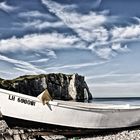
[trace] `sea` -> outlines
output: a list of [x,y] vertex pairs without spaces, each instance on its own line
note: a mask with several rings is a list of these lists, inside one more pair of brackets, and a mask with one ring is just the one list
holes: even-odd
[[123,98],[94,98],[94,99],[89,102],[91,103],[95,103],[108,104],[123,105],[140,105],[140,97],[127,97]]

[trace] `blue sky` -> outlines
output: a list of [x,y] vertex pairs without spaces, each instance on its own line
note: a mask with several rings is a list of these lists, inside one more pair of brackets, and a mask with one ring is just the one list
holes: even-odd
[[116,0],[118,1],[110,0],[27,0],[2,0],[0,3],[0,77],[8,79],[14,78],[21,75],[28,74],[52,73],[53,72],[57,73],[60,72],[69,74],[72,73],[77,73],[84,75],[91,91],[95,97],[105,97],[140,96],[140,67],[139,63],[140,57],[140,14],[139,10],[140,0]]

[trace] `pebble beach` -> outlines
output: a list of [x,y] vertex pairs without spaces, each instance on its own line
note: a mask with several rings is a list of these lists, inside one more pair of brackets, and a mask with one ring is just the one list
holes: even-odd
[[[116,130],[100,132],[97,133],[91,132],[91,135],[82,136],[78,136],[68,137],[61,135],[54,135],[52,134],[47,132],[43,133],[38,132],[34,130],[26,130],[16,129],[12,129],[8,128],[7,123],[6,125],[5,121],[0,121],[0,132],[1,130],[0,136],[0,140],[5,140],[3,139],[9,140],[10,137],[10,140],[139,140],[140,138],[140,127],[137,127],[125,130]],[[42,135],[37,135],[40,133]],[[34,135],[31,135],[32,134]]]
[[80,140],[139,140],[140,138],[140,129],[136,129],[138,130],[128,130],[116,133],[110,134],[111,135],[106,135],[102,136],[102,135],[92,137],[82,138],[77,138]]
[[80,137],[67,138],[63,136],[50,136],[42,137],[46,140],[139,140],[140,138],[140,128],[138,128],[134,130],[125,130],[118,132],[113,132],[110,134],[105,135],[104,133],[103,135],[101,134],[92,136]]

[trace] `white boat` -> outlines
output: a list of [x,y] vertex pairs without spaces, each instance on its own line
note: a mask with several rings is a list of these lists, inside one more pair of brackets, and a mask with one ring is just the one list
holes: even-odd
[[130,127],[140,125],[140,106],[118,105],[107,105],[103,104],[87,103],[72,102],[66,101],[59,101],[57,100],[49,101],[48,105],[43,105],[41,101],[38,98],[29,96],[14,92],[2,89],[0,89],[0,110],[5,118],[8,118],[31,122],[39,123],[47,125],[51,125],[75,128],[88,129],[106,129]]

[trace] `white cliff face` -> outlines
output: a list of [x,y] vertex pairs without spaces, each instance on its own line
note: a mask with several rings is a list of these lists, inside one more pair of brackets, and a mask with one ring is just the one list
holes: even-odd
[[75,85],[75,74],[73,74],[69,84],[68,91],[70,96],[75,100],[76,100],[77,91]]
[[60,73],[56,74],[54,73],[50,73],[52,74],[31,75],[27,76],[29,75],[22,76],[12,80],[8,80],[0,79],[0,88],[2,88],[26,94],[37,97],[43,91],[47,88],[49,93],[53,98],[53,99],[62,100],[73,100],[82,102],[86,99],[92,99],[92,96],[85,81],[83,76],[77,74],[69,75],[64,74]]
[[89,100],[88,93],[87,89],[85,87],[84,89],[84,100],[88,100],[87,101]]
[[44,89],[48,88],[47,87],[46,78],[44,77],[42,78],[41,79],[41,84]]

